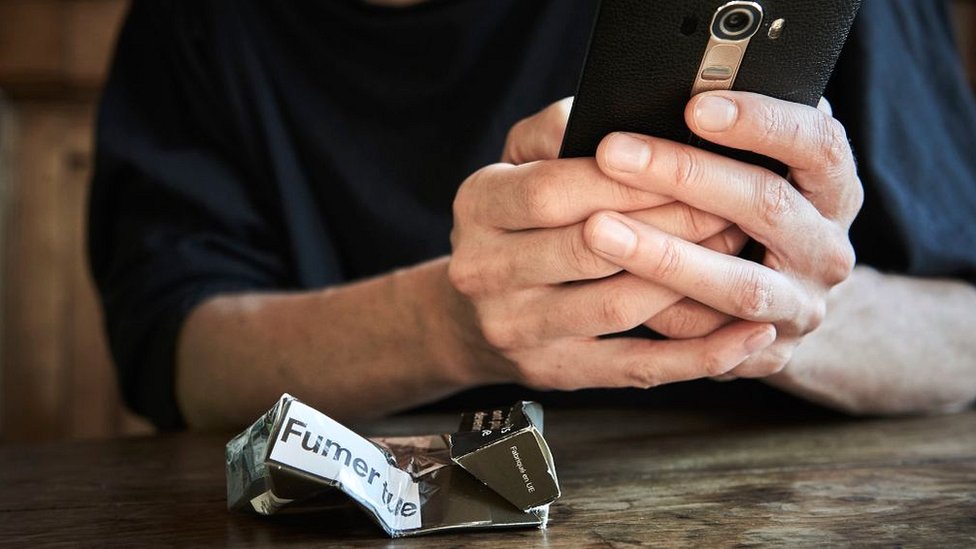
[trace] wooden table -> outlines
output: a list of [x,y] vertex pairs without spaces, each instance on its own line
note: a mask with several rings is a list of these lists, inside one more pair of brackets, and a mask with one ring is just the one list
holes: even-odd
[[[225,510],[223,452],[227,436],[184,434],[103,441],[0,446],[0,544],[29,547],[38,543],[95,546],[368,546],[450,547],[464,546],[623,547],[636,546],[788,546],[859,545],[976,546],[976,410],[953,416],[889,420],[855,420],[810,411],[785,415],[776,410],[726,411],[599,410],[549,410],[545,431],[554,453],[564,495],[552,508],[549,530],[497,531],[390,540],[357,509],[324,515],[264,517],[235,514]],[[371,434],[401,435],[454,430],[455,417],[432,415],[394,418],[362,429]]]

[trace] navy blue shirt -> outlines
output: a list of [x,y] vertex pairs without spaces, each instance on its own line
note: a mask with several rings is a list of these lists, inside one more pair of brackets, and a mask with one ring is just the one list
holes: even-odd
[[[90,262],[103,301],[111,348],[126,403],[165,430],[183,425],[174,397],[174,347],[183,318],[203,300],[221,292],[319,288],[392,270],[450,252],[451,204],[456,189],[469,173],[497,160],[512,123],[574,92],[595,8],[595,0],[435,0],[402,10],[369,6],[355,0],[274,2],[217,0],[192,2],[136,0],[123,29],[99,113],[96,164],[90,207]],[[837,115],[848,127],[866,189],[866,205],[851,233],[860,261],[883,270],[926,276],[976,277],[976,110],[953,44],[946,5],[930,0],[867,0],[827,93]],[[528,395],[524,390],[495,390],[486,393],[497,399]],[[631,393],[638,400],[667,390]]]

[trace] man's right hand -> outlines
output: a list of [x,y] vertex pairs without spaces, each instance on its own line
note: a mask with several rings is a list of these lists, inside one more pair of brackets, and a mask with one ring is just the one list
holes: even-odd
[[743,234],[724,220],[665,197],[620,184],[603,174],[593,159],[556,159],[571,104],[568,98],[515,125],[508,137],[502,162],[477,171],[463,183],[455,199],[449,279],[461,303],[462,339],[469,347],[473,383],[516,382],[535,388],[568,390],[590,387],[649,387],[665,383],[724,374],[775,340],[775,330],[771,325],[736,321],[702,338],[669,341],[598,337],[633,329],[684,297],[627,273],[590,251],[584,240],[583,226],[590,215],[606,210],[622,212],[683,239],[726,252],[734,252],[745,242]]

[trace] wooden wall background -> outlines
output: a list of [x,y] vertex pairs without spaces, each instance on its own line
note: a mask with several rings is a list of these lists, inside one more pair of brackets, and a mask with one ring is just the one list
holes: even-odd
[[[149,425],[126,412],[121,405],[101,327],[101,317],[85,259],[85,207],[90,174],[94,107],[118,26],[127,8],[128,0],[0,0],[0,240],[2,252],[0,271],[0,440],[21,440],[98,437],[151,432]],[[962,52],[976,84],[976,3],[958,0],[956,22],[963,41]]]
[[5,440],[99,437],[151,431],[148,425],[126,412],[121,404],[101,327],[101,317],[85,259],[85,211],[91,163],[94,106],[117,30],[128,4],[122,0],[0,0],[0,88],[3,94],[0,116],[3,155],[0,230],[3,246],[0,336],[0,437]]

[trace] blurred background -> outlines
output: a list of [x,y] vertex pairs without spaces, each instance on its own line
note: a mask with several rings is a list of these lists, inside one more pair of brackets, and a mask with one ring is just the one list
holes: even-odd
[[[119,25],[127,12],[128,0],[0,0],[0,441],[92,438],[153,432],[148,424],[126,411],[121,403],[101,325],[101,315],[86,262],[85,221],[96,105]],[[976,90],[976,1],[954,0],[953,5],[961,51]]]

